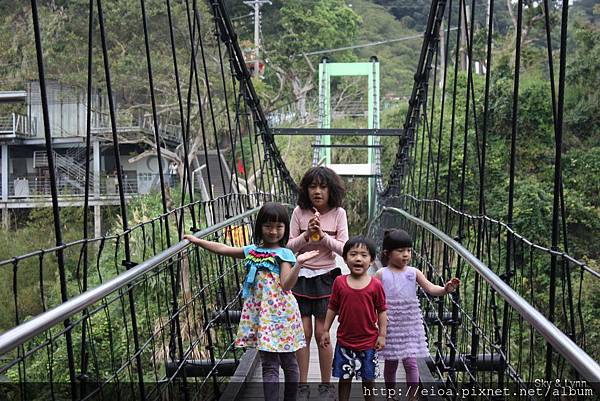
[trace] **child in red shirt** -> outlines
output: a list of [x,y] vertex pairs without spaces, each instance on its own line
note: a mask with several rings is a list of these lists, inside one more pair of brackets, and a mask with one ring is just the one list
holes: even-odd
[[353,377],[362,379],[364,395],[367,401],[373,399],[374,380],[379,376],[379,370],[376,352],[384,348],[387,325],[387,320],[385,296],[381,282],[371,277],[367,273],[369,267],[375,258],[375,245],[369,240],[361,236],[351,238],[343,247],[343,257],[350,270],[350,275],[338,276],[334,282],[325,320],[324,333],[321,337],[320,346],[325,347],[330,345],[329,330],[337,314],[339,325],[337,333],[337,342],[334,355],[332,375],[339,378],[339,387],[338,391],[339,401],[348,401]]

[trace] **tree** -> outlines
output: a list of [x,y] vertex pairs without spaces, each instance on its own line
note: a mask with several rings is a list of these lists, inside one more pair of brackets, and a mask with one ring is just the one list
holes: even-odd
[[[269,64],[275,71],[277,78],[280,82],[290,82],[293,95],[302,119],[307,116],[306,105],[307,95],[314,87],[316,71],[312,59],[306,53],[317,50],[340,47],[352,44],[356,36],[361,19],[356,13],[341,0],[325,0],[317,2],[307,2],[299,0],[287,0],[279,10],[281,31],[278,38],[270,49],[277,50],[269,53]],[[336,59],[347,60],[350,53],[337,53]]]

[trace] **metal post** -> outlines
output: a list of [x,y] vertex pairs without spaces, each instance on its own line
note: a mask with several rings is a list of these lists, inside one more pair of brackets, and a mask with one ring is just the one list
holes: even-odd
[[8,144],[2,144],[1,152],[2,150],[1,159],[1,176],[2,181],[1,185],[2,191],[2,201],[5,202],[8,200],[8,176],[9,172],[8,167],[8,163],[9,151]]
[[7,144],[3,144],[1,148],[1,158],[0,156],[1,164],[1,198],[4,205],[2,212],[2,223],[4,228],[8,228],[9,224],[7,199],[8,201],[8,158],[9,150]]
[[98,199],[100,196],[100,148],[99,141],[95,140],[92,144],[93,150],[93,190],[94,198]]
[[[320,128],[325,129],[331,129],[330,98],[330,79],[327,61],[327,59],[323,58],[319,66],[319,77],[320,81],[319,88],[319,102]],[[320,149],[319,161],[324,160],[325,165],[331,164],[331,148],[325,147]],[[331,145],[331,139],[329,135],[321,135],[320,145]]]
[[258,77],[259,71],[259,64],[260,56],[259,58],[260,46],[260,7],[264,4],[273,4],[268,0],[253,0],[251,1],[244,1],[244,5],[245,4],[253,8],[254,12],[254,38],[255,50],[254,71],[253,75]]
[[98,204],[94,206],[94,238],[98,238],[102,236],[101,227],[101,206],[102,205]]
[[260,23],[260,7],[258,2],[255,2],[254,7],[254,34],[255,52],[254,71],[254,75],[257,76],[259,75],[259,67],[260,37],[259,33]]
[[[371,57],[372,69],[369,74],[368,91],[368,129],[376,129],[380,127],[380,118],[379,101],[380,85],[379,74],[380,72],[378,59],[375,56]],[[376,186],[377,178],[373,176],[368,178],[369,185],[368,202],[369,217],[374,216],[375,211],[377,191]],[[368,145],[372,147],[368,151],[368,163],[371,167],[371,174],[375,174],[375,156],[376,150],[374,146],[379,144],[379,137],[368,135]]]

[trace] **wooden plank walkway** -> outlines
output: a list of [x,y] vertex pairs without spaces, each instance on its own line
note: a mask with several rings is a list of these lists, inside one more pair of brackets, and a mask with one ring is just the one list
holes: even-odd
[[[314,338],[310,345],[311,351],[311,358],[309,367],[308,380],[311,386],[310,401],[319,401],[318,384],[321,381],[317,345]],[[249,401],[260,401],[264,400],[261,378],[262,378],[262,373],[260,361],[257,362],[253,377],[246,383],[246,387],[243,391],[240,400]],[[354,379],[350,400],[355,401],[364,400],[360,381]],[[385,388],[383,380],[383,361],[380,361],[380,369],[381,377],[376,380],[376,388],[381,389]],[[397,373],[397,381],[398,385],[404,382],[404,370],[400,363]],[[283,372],[280,368],[280,382],[282,382],[280,386],[280,400],[283,399]],[[335,346],[335,333],[337,329],[337,320],[331,330],[331,335],[334,348]],[[337,378],[332,378],[332,383],[337,383]]]
[[[314,337],[310,343],[311,356],[309,368],[308,379],[311,386],[310,401],[319,401],[318,384],[321,380],[317,344]],[[264,400],[262,384],[261,380],[262,376],[262,368],[259,360],[255,367],[254,374],[250,380],[246,383],[246,387],[243,391],[240,400],[249,401],[257,401]],[[355,401],[364,400],[360,381],[354,379],[350,400]],[[381,389],[385,388],[383,380],[383,361],[380,361],[380,378],[376,380],[376,388]],[[404,370],[400,363],[397,374],[397,381],[398,385],[404,382]],[[330,331],[334,349],[335,348],[337,325],[337,318]],[[341,259],[339,258],[338,264],[342,269],[343,274],[347,274],[350,272]],[[283,372],[280,368],[280,382],[282,382],[280,386],[280,400],[283,399]],[[337,378],[332,378],[332,383],[337,383]]]

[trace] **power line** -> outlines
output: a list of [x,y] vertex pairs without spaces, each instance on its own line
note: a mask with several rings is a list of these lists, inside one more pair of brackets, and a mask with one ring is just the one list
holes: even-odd
[[233,17],[229,20],[233,21],[242,19],[254,16],[254,13],[250,13],[248,14],[235,17]]
[[[316,51],[298,54],[293,55],[292,57],[299,57],[330,53],[341,51],[374,46],[391,43],[416,39],[422,38],[424,34],[416,34],[418,35],[413,35],[399,38],[382,41],[372,42],[364,44],[355,45],[337,48]],[[450,30],[456,30],[457,28],[455,27]]]

